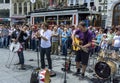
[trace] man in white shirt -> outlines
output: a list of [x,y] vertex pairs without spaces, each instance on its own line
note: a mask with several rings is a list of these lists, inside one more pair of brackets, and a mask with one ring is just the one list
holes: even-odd
[[40,33],[41,41],[41,45],[40,43],[41,50],[40,54],[41,58],[41,68],[44,69],[45,67],[45,55],[46,53],[46,57],[48,62],[48,66],[49,70],[52,70],[52,63],[50,54],[51,48],[51,41],[52,31],[48,29],[48,25],[45,23],[44,22],[41,26],[43,30],[42,29]]

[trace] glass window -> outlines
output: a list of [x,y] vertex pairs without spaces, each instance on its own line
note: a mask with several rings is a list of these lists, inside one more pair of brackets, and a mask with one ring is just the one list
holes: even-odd
[[102,2],[102,0],[99,0],[99,2]]
[[32,11],[32,3],[30,1],[30,11]]
[[0,3],[4,3],[4,0],[0,0]]
[[76,4],[78,5],[79,4],[79,0],[76,0]]
[[22,3],[19,3],[19,14],[22,14]]
[[71,0],[71,4],[73,4],[73,0]]
[[17,4],[15,2],[14,7],[14,14],[17,14]]
[[5,0],[5,3],[10,3],[10,0]]
[[101,6],[99,6],[98,9],[99,12],[101,12]]
[[34,11],[36,8],[36,2],[34,5]]
[[40,5],[42,4],[38,3],[38,9],[42,6]]
[[25,2],[24,5],[24,13],[27,14],[27,2]]
[[91,2],[94,2],[94,0],[91,0]]

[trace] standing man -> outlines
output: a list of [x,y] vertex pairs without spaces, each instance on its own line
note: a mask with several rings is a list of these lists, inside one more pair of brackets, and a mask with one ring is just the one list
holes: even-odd
[[44,22],[41,26],[42,29],[40,33],[41,41],[40,48],[41,46],[40,50],[41,49],[40,53],[41,59],[41,68],[44,69],[45,69],[45,55],[46,53],[46,57],[48,62],[48,67],[51,72],[52,68],[52,64],[50,52],[51,52],[51,41],[52,31],[47,28],[49,28],[47,24],[45,23]]
[[27,36],[26,30],[27,26],[21,27],[21,29],[18,25],[16,29],[12,34],[12,38],[11,36],[12,40],[11,38],[12,42],[19,42],[20,43],[20,47],[18,51],[17,52],[19,58],[19,62],[14,65],[21,65],[21,69],[24,70],[25,70],[24,63],[24,56],[23,52],[24,40],[24,36]]
[[[74,37],[77,37],[79,39],[80,43],[81,44],[76,44],[76,43],[73,39],[73,45],[77,46],[75,47],[79,47],[79,48],[76,52],[76,58],[75,58],[77,71],[78,72],[74,73],[74,75],[78,75],[79,74],[81,69],[80,66],[81,64],[82,66],[82,72],[80,78],[84,78],[87,65],[88,65],[89,53],[90,47],[91,49],[92,36],[92,32],[87,29],[86,26],[85,22],[80,22],[79,25],[80,29],[76,31]],[[82,49],[85,49],[89,52],[87,52]]]
[[52,49],[50,50],[52,50],[51,54],[55,54],[58,55],[58,43],[59,39],[57,30],[57,26],[56,25],[53,29],[52,34]]

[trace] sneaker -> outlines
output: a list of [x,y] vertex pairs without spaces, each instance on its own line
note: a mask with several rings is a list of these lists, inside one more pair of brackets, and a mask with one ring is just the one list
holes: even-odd
[[80,74],[80,72],[77,72],[73,73],[73,76],[79,76]]
[[13,65],[20,65],[20,63],[16,63]]
[[83,80],[85,76],[83,75],[85,74],[81,74],[79,78],[79,80]]
[[25,67],[21,67],[20,70],[26,70],[26,68]]
[[22,64],[20,70],[26,70],[25,66],[23,65]]

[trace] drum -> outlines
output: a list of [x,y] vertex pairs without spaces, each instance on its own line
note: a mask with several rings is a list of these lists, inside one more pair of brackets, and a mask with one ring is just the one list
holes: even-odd
[[110,77],[112,75],[116,73],[117,68],[116,64],[112,61],[107,61],[105,62],[102,61],[98,62],[95,66],[95,72],[98,77],[102,79],[106,79]]
[[104,61],[104,57],[100,56],[98,56],[97,59],[97,61]]
[[105,53],[102,49],[101,51],[98,55],[100,56],[97,57],[97,61],[104,61],[105,55]]
[[49,69],[45,69],[41,71],[40,71],[38,76],[39,80],[39,83],[50,83],[50,74],[48,70]]

